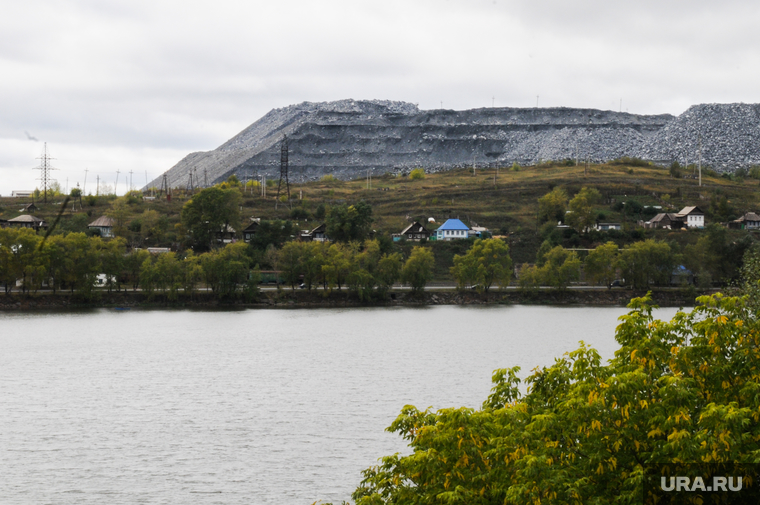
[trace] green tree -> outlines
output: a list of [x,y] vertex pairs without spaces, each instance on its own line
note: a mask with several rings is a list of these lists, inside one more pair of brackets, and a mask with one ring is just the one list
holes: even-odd
[[593,208],[602,198],[601,193],[594,188],[583,187],[568,204],[569,212],[566,219],[567,224],[575,229],[580,233],[584,233],[594,226],[596,215]]
[[557,289],[566,289],[571,282],[578,280],[580,271],[580,261],[577,255],[574,251],[567,251],[559,245],[550,250],[545,257],[545,262],[539,271],[542,284],[553,287]]
[[450,270],[460,288],[476,282],[480,290],[487,292],[495,282],[502,288],[508,285],[512,275],[512,262],[507,245],[501,239],[477,239],[464,256],[455,255],[453,261],[454,265]]
[[278,262],[282,277],[285,283],[290,285],[293,291],[295,287],[299,282],[304,268],[304,242],[291,241],[285,244],[279,252]]
[[239,208],[242,196],[237,187],[225,189],[215,186],[202,190],[185,203],[181,212],[181,223],[188,232],[194,251],[206,251],[216,246],[216,234],[230,226],[239,231],[240,223]]
[[401,276],[403,282],[409,284],[413,292],[422,292],[426,284],[432,277],[435,260],[433,252],[429,249],[419,246],[412,248],[412,253],[405,263],[402,270]]
[[604,365],[598,353],[582,343],[579,349],[556,359],[552,366],[536,368],[526,379],[528,393],[520,395],[519,367],[494,371],[492,392],[480,409],[460,408],[421,411],[407,404],[388,429],[408,441],[412,454],[387,456],[363,473],[363,480],[353,495],[356,505],[397,504],[422,505],[437,503],[486,505],[500,503],[641,503],[644,491],[644,466],[669,461],[672,473],[678,476],[681,462],[734,462],[753,463],[760,448],[760,395],[760,347],[756,344],[760,328],[756,314],[746,306],[744,299],[715,296],[698,298],[699,306],[690,313],[678,313],[669,323],[653,319],[651,297],[633,299],[615,334],[619,347],[610,363]]
[[648,239],[633,244],[624,248],[620,253],[618,266],[622,272],[627,284],[631,285],[636,289],[646,289],[650,284],[661,285],[669,284],[674,268],[677,264],[677,257],[668,243]]
[[350,205],[344,204],[332,207],[328,210],[325,223],[326,225],[326,235],[332,240],[338,242],[363,241],[369,234],[373,220],[371,206],[362,200],[355,205]]
[[561,187],[555,187],[551,192],[538,199],[539,208],[538,215],[539,223],[543,223],[548,221],[553,222],[557,222],[564,221],[565,217],[565,213],[567,209],[568,199],[567,193]]
[[342,244],[336,243],[330,245],[327,251],[326,263],[323,266],[323,273],[327,282],[331,289],[336,285],[340,291],[348,276],[351,271],[351,267],[353,262],[353,258],[356,253],[355,247],[350,244]]
[[609,287],[616,277],[617,265],[617,259],[619,251],[618,245],[610,241],[605,244],[597,246],[594,250],[590,251],[585,261],[584,269],[587,281],[595,284],[604,283]]
[[292,222],[283,220],[261,220],[256,230],[256,232],[251,240],[250,244],[253,248],[264,252],[270,246],[280,248],[287,242],[293,239],[298,231]]
[[378,289],[382,297],[385,297],[388,292],[391,288],[401,277],[401,273],[403,266],[402,257],[400,253],[385,253],[381,258],[377,265],[376,278],[378,285]]

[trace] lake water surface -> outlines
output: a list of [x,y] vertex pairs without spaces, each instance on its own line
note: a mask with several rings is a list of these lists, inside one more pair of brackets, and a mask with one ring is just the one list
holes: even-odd
[[[617,347],[613,333],[624,308],[507,306],[489,307],[438,306],[427,308],[318,309],[211,311],[169,310],[134,310],[122,312],[106,309],[72,313],[0,313],[0,503],[39,504],[309,504],[317,500],[346,501],[361,479],[361,470],[376,463],[379,456],[408,451],[403,440],[384,431],[406,403],[422,408],[479,407],[489,393],[492,370],[520,365],[524,378],[534,366],[548,365],[583,340],[609,359]],[[660,309],[655,315],[668,320],[677,309]]]

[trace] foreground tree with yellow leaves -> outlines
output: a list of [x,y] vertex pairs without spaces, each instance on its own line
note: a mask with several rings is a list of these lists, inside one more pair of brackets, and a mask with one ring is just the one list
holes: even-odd
[[[352,497],[358,505],[393,504],[479,504],[528,503],[574,504],[641,503],[645,494],[645,477],[654,465],[671,465],[673,473],[687,463],[713,464],[756,463],[760,457],[760,326],[756,313],[748,308],[746,298],[715,296],[698,298],[699,306],[690,313],[679,312],[669,323],[653,319],[650,296],[633,299],[615,334],[620,347],[609,364],[603,364],[597,352],[585,346],[556,360],[553,366],[535,370],[527,379],[528,393],[521,398],[517,368],[494,372],[492,393],[479,410],[464,408],[424,412],[407,405],[388,430],[408,439],[413,454],[385,456],[379,465],[365,470],[363,481]],[[697,491],[683,499],[708,504],[708,497]]]

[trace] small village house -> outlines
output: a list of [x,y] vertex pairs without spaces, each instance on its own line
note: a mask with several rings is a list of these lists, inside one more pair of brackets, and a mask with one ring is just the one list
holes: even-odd
[[403,238],[409,241],[419,241],[424,239],[426,240],[430,238],[430,233],[422,224],[418,222],[414,222],[405,228],[401,233],[392,235],[393,241],[397,241]]
[[736,229],[740,229],[751,230],[760,229],[760,216],[753,212],[747,212],[739,218],[729,223],[729,228]]
[[643,225],[647,228],[675,229],[679,229],[683,227],[683,221],[674,213],[659,213]]
[[43,220],[34,216],[30,215],[22,215],[15,218],[8,220],[8,224],[12,227],[23,228],[31,228],[35,230],[38,230],[42,228],[47,228],[47,223]]
[[445,240],[447,241],[457,239],[465,239],[469,237],[470,228],[458,219],[449,219],[441,225],[436,231],[436,240]]
[[107,216],[102,216],[88,225],[88,229],[97,235],[103,238],[110,238],[114,237],[113,228],[115,223],[114,219]]
[[310,231],[302,232],[300,238],[303,241],[311,241],[324,242],[330,240],[326,233],[326,225],[327,224],[323,223],[318,226]]
[[705,225],[705,214],[698,206],[689,206],[683,208],[676,216],[682,220],[687,228],[703,228]]
[[248,243],[252,240],[255,235],[260,223],[260,219],[256,219],[251,222],[242,232],[243,236],[243,240]]

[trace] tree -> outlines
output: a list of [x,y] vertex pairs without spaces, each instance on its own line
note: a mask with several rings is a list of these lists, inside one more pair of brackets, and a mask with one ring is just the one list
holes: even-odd
[[512,262],[509,252],[509,248],[502,240],[490,238],[491,239],[477,239],[464,256],[455,255],[453,261],[454,265],[450,270],[460,288],[476,282],[480,290],[487,292],[495,282],[502,288],[508,285],[512,275]]
[[580,261],[577,255],[574,251],[567,251],[559,245],[550,250],[546,255],[544,265],[539,269],[541,281],[543,285],[551,286],[557,289],[565,289],[572,281],[576,281],[579,277],[580,269]]
[[610,287],[612,282],[616,278],[617,260],[619,249],[616,243],[610,241],[605,244],[598,246],[589,253],[585,261],[585,274],[588,281],[596,284],[603,283]]
[[278,262],[282,276],[284,282],[290,285],[293,290],[295,290],[295,285],[298,284],[303,270],[304,252],[304,243],[293,241],[285,244],[279,253],[279,257]]
[[649,239],[644,241],[637,242],[625,248],[620,252],[618,265],[622,272],[627,284],[631,285],[636,289],[644,289],[653,283],[657,285],[668,285],[677,262],[677,258],[675,254],[667,243]]
[[225,189],[215,186],[202,190],[191,199],[184,204],[181,213],[181,223],[189,233],[193,249],[197,251],[205,251],[214,247],[216,243],[216,234],[229,226],[239,230],[240,224],[239,206],[241,201],[241,193],[237,187]]
[[325,224],[326,224],[326,235],[332,240],[338,242],[361,241],[367,238],[370,231],[373,220],[371,206],[362,200],[355,205],[350,205],[344,204],[337,206],[331,207],[327,213]]
[[402,281],[410,285],[413,292],[422,292],[426,284],[432,277],[435,260],[432,250],[419,246],[414,247],[410,256],[405,263],[402,270]]
[[566,220],[567,224],[575,229],[580,233],[587,232],[595,223],[595,213],[592,207],[601,200],[602,196],[600,192],[594,188],[583,187],[569,203],[569,212]]
[[271,245],[277,248],[281,248],[285,243],[293,239],[293,237],[298,231],[292,222],[283,220],[261,220],[256,230],[256,232],[251,240],[250,244],[253,248],[261,251],[265,251]]
[[[698,298],[699,306],[690,313],[678,313],[669,323],[653,319],[651,297],[633,299],[615,334],[619,347],[610,363],[604,365],[598,353],[582,343],[579,349],[556,359],[552,366],[535,369],[526,379],[528,393],[521,395],[519,368],[495,370],[491,392],[480,409],[454,408],[421,411],[407,404],[388,429],[408,441],[412,454],[384,456],[379,464],[364,471],[362,482],[353,494],[356,505],[448,503],[452,504],[539,503],[642,503],[655,503],[652,496],[644,497],[646,477],[660,480],[658,475],[644,472],[652,464],[668,462],[672,475],[692,475],[716,463],[753,462],[760,448],[760,394],[760,348],[756,345],[760,326],[757,315],[745,305],[746,299],[715,296]],[[698,493],[675,497],[669,502],[689,503]],[[684,462],[701,462],[701,468],[689,468]]]
[[384,297],[390,289],[400,278],[403,265],[401,253],[385,253],[377,264],[376,278],[380,294]]
[[566,192],[561,187],[555,187],[551,192],[538,199],[539,207],[538,217],[539,223],[550,221],[555,222],[564,221],[567,207],[568,197]]

